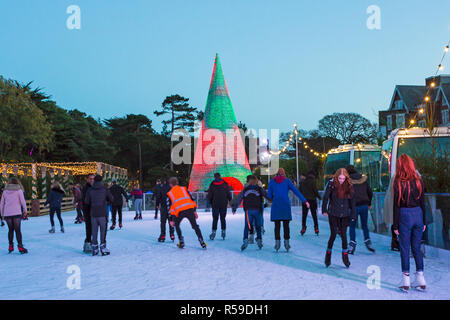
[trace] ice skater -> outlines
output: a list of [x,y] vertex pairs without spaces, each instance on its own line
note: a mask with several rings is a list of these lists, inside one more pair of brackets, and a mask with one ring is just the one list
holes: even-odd
[[114,230],[116,226],[116,218],[118,214],[118,222],[120,230],[123,227],[122,222],[122,220],[123,196],[127,202],[128,201],[128,197],[123,187],[117,184],[117,179],[113,178],[115,179],[112,179],[112,185],[109,189],[110,192],[113,198],[112,207],[112,224],[110,228],[110,230]]
[[63,221],[61,214],[62,200],[65,192],[61,185],[57,180],[52,185],[49,195],[44,204],[44,206],[49,205],[50,207],[50,212],[49,214],[51,226],[49,233],[55,233],[54,215],[56,213],[60,226],[60,230],[63,234],[65,232],[64,228]]
[[238,207],[243,200],[244,218],[244,228],[243,243],[241,247],[242,252],[248,247],[249,242],[248,237],[249,231],[253,225],[257,235],[256,240],[259,249],[262,249],[263,245],[262,238],[262,221],[264,198],[266,194],[265,190],[258,185],[258,179],[252,175],[248,177],[248,184],[244,188],[235,201],[232,208],[233,215],[235,214]]
[[342,259],[345,266],[349,269],[350,263],[348,255],[347,228],[351,221],[355,220],[356,214],[355,202],[353,197],[354,193],[350,178],[346,169],[340,168],[335,173],[333,178],[327,184],[322,205],[322,213],[324,216],[328,216],[330,228],[330,237],[328,241],[328,245],[325,257],[325,264],[327,268],[331,263],[332,248],[337,234],[339,234],[342,241]]
[[356,209],[356,216],[355,220],[351,221],[349,231],[350,237],[349,250],[349,254],[354,254],[356,247],[356,225],[359,215],[361,222],[361,227],[363,231],[365,247],[371,252],[375,252],[371,242],[370,235],[367,223],[373,195],[372,190],[368,182],[368,177],[357,172],[353,165],[348,165],[346,169],[350,177],[354,192],[354,197]]
[[94,174],[89,174],[86,179],[86,183],[83,188],[82,190],[82,194],[83,204],[82,202],[84,220],[85,224],[85,233],[86,235],[84,243],[83,252],[87,253],[91,253],[92,251],[92,247],[91,243],[92,237],[92,228],[90,210],[90,205],[86,203],[86,197],[89,190],[92,186],[94,183]]
[[402,274],[402,281],[399,288],[404,291],[408,291],[410,287],[410,247],[411,247],[416,266],[415,280],[411,287],[421,290],[426,290],[426,284],[423,273],[424,267],[423,258],[423,254],[420,247],[423,234],[426,228],[425,219],[425,214],[424,185],[422,180],[416,170],[414,162],[408,155],[402,154],[397,161],[396,167],[396,171],[393,183],[394,200],[393,205],[393,229],[395,233],[399,238],[401,262]]
[[113,198],[109,190],[102,184],[102,176],[96,175],[94,179],[94,183],[87,193],[85,201],[90,207],[90,215],[92,227],[92,237],[91,241],[92,247],[92,256],[98,255],[99,251],[98,238],[98,231],[100,228],[100,251],[102,255],[110,255],[110,250],[106,247],[107,221],[107,202],[113,202]]
[[273,179],[271,179],[269,183],[267,196],[272,201],[271,214],[271,221],[273,221],[275,225],[275,249],[278,253],[281,245],[281,238],[280,234],[281,230],[281,223],[283,223],[284,239],[284,245],[286,250],[289,251],[290,247],[289,238],[290,240],[290,233],[289,224],[292,219],[291,204],[289,197],[289,193],[290,189],[309,209],[309,204],[302,194],[293,184],[290,179],[286,178],[285,171],[283,168],[279,168],[277,173]]
[[0,202],[0,213],[2,220],[6,220],[8,227],[8,237],[9,245],[8,252],[11,253],[14,249],[14,233],[18,244],[18,249],[21,254],[25,254],[29,252],[23,245],[22,241],[21,224],[21,220],[27,218],[27,208],[22,188],[18,179],[13,177],[14,178],[10,178],[3,192]]
[[134,199],[134,203],[136,215],[135,214],[134,220],[142,220],[142,216],[143,196],[143,191],[144,190],[140,189],[139,182],[133,190],[132,189],[131,195]]
[[213,220],[212,225],[212,232],[210,236],[210,240],[214,240],[216,234],[219,217],[220,217],[221,231],[221,236],[224,240],[226,236],[226,221],[227,207],[229,202],[232,198],[230,186],[222,179],[220,173],[214,173],[214,181],[212,181],[209,187],[207,197],[211,204]]
[[169,179],[170,190],[167,194],[167,206],[172,219],[171,225],[175,227],[179,240],[178,248],[184,248],[185,245],[180,226],[181,221],[185,218],[189,221],[198,238],[200,245],[206,249],[206,244],[203,239],[201,231],[196,221],[198,217],[196,211],[196,204],[186,187],[181,187],[176,176]]
[[167,177],[161,185],[159,194],[156,196],[160,198],[157,199],[160,209],[160,235],[157,242],[165,242],[166,236],[166,226],[169,225],[169,235],[171,240],[175,241],[174,228],[170,223],[171,219],[167,205],[167,198],[168,198],[167,194],[171,188]]
[[314,171],[309,171],[306,178],[301,181],[299,188],[300,192],[304,195],[310,205],[309,208],[303,202],[302,207],[302,227],[301,232],[302,237],[305,233],[307,228],[306,222],[309,209],[310,210],[313,219],[315,235],[319,235],[319,231],[317,215],[317,209],[318,205],[317,203],[317,199],[321,199],[320,195],[317,188]]

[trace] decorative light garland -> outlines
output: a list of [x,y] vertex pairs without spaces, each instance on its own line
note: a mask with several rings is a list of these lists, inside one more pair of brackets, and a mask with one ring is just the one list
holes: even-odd
[[[293,140],[294,138],[294,133],[297,137],[298,135],[297,125],[295,122],[293,132],[290,134],[288,139],[285,143],[282,149],[275,151],[269,151],[270,156],[274,156],[275,155],[277,156],[281,154],[281,153],[285,153],[287,149]],[[305,150],[309,150],[314,156],[322,158],[324,158],[328,155],[325,153],[320,153],[309,147],[302,137],[298,137],[298,142],[302,144],[302,145]]]
[[[438,65],[434,75],[431,83],[425,94],[424,100],[425,102],[425,107],[426,109],[426,104],[431,101],[430,93],[432,89],[436,87],[435,79],[437,75],[440,71],[444,69],[443,64],[443,62],[447,53],[449,50],[450,44],[450,40],[444,48],[444,51],[439,64]],[[422,106],[410,121],[409,124],[408,128],[410,128],[416,123],[418,114],[424,114],[426,111]]]

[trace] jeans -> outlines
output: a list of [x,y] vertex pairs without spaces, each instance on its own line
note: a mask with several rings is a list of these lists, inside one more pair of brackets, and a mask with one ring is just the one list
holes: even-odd
[[355,241],[356,237],[356,233],[355,230],[358,218],[359,215],[361,219],[361,227],[363,231],[364,236],[364,240],[370,239],[369,229],[367,224],[368,220],[368,205],[362,205],[360,206],[356,206],[356,218],[355,220],[350,222],[350,230],[349,232],[351,241]]
[[261,230],[262,224],[262,213],[258,210],[252,209],[254,210],[249,210],[245,212],[245,222],[244,235],[243,240],[248,239],[248,235],[249,231],[254,224],[256,231],[257,235],[256,239],[262,239]]
[[318,229],[317,209],[317,200],[315,199],[311,199],[313,200],[308,200],[309,205],[310,203],[310,207],[308,210],[308,207],[303,202],[302,207],[302,228],[305,229],[306,229],[306,223],[308,212],[310,209],[313,220],[315,229]]
[[399,231],[399,237],[400,249],[402,272],[406,273],[410,271],[410,247],[411,247],[416,265],[416,271],[423,271],[423,256],[420,247],[423,234],[423,214],[420,207],[416,207],[412,208],[400,208]]
[[142,198],[140,199],[135,199],[135,207],[136,215],[142,215],[142,206],[143,200]]
[[61,208],[59,207],[50,207],[50,218],[51,226],[54,227],[54,216],[56,212],[57,216],[57,217],[59,221],[61,228],[63,225],[63,221],[61,215]]
[[98,245],[98,231],[100,228],[100,243],[102,244],[106,244],[107,221],[106,217],[91,217],[92,229],[92,245]]
[[226,207],[224,208],[212,208],[213,222],[212,226],[212,230],[217,230],[217,228],[219,217],[220,215],[221,229],[224,230],[226,229],[226,220],[225,220],[227,212],[227,208]]
[[107,221],[109,221],[109,217],[111,212],[112,212],[112,205],[110,204],[106,204],[107,215],[106,217]]

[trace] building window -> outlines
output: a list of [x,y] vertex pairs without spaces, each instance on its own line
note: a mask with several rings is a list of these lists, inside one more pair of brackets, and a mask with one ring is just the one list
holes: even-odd
[[388,131],[392,130],[392,115],[387,115],[387,129]]
[[405,114],[396,114],[396,128],[404,128],[405,126]]
[[449,110],[447,109],[443,109],[441,113],[442,113],[442,124],[447,125],[449,122]]
[[403,105],[402,100],[396,100],[394,103],[394,109],[397,110],[401,110],[403,109]]
[[419,120],[418,122],[418,126],[424,128],[425,126],[425,121],[423,120]]

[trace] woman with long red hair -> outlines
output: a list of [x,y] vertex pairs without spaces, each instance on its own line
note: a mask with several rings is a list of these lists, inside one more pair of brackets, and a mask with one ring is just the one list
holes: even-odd
[[327,268],[331,263],[331,258],[332,248],[337,234],[340,235],[342,242],[342,257],[344,265],[348,268],[351,265],[348,257],[347,228],[350,224],[350,220],[355,220],[356,216],[356,211],[355,202],[353,196],[354,192],[348,172],[344,168],[340,168],[335,173],[333,178],[328,182],[323,199],[322,208],[322,214],[329,217],[330,233],[325,259],[325,264]]
[[420,249],[421,240],[426,227],[425,222],[425,215],[424,186],[423,182],[415,167],[414,161],[407,154],[402,154],[399,158],[396,165],[396,171],[393,183],[394,199],[393,209],[394,215],[393,227],[394,231],[399,237],[402,272],[402,282],[400,286],[400,290],[407,291],[410,286],[410,246],[411,246],[416,266],[416,277],[412,287],[423,290],[427,287],[423,274],[423,255]]

